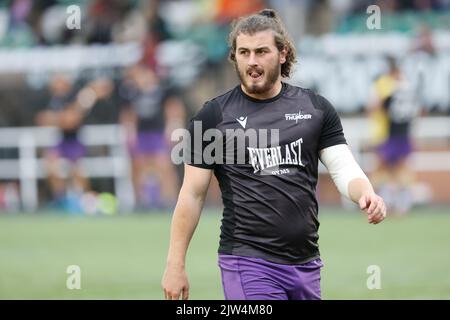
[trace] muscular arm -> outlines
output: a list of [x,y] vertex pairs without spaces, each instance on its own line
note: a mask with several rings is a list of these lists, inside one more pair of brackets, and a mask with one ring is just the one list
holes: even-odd
[[170,238],[166,269],[162,281],[162,285],[166,299],[171,299],[178,300],[180,296],[184,299],[188,299],[189,293],[189,285],[185,269],[185,262],[186,254],[189,244],[199,220],[204,201],[212,174],[212,170],[199,168],[185,164],[185,172],[184,179],[172,220]]
[[375,193],[369,180],[355,160],[350,150],[347,145],[342,144],[329,147],[321,150],[319,154],[321,160],[328,170],[332,178],[340,193],[359,205],[360,209],[364,211],[368,214],[368,222],[376,224],[382,221],[386,215],[386,207],[382,198]]

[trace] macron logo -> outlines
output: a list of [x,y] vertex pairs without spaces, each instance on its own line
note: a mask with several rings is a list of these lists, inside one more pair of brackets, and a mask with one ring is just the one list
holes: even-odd
[[245,129],[247,120],[247,117],[244,118],[242,115],[240,118],[236,118],[236,119],[243,128]]

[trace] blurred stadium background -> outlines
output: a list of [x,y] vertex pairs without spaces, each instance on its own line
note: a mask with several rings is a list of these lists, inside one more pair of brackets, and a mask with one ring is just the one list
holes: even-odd
[[[408,162],[416,174],[411,186],[413,207],[408,215],[390,217],[380,226],[369,226],[355,207],[340,198],[330,179],[322,169],[317,195],[321,206],[321,250],[325,266],[322,279],[323,298],[331,299],[450,299],[450,196],[448,190],[450,179],[450,0],[387,1],[309,0],[159,0],[73,0],[0,0],[0,299],[162,299],[160,282],[166,258],[171,212],[182,177],[182,166],[172,166],[169,160],[170,147],[162,157],[154,157],[145,166],[133,148],[133,126],[137,123],[168,141],[173,130],[184,127],[191,116],[209,99],[236,85],[234,70],[227,60],[226,38],[231,19],[269,7],[278,10],[297,45],[299,61],[290,83],[314,89],[329,99],[341,115],[348,142],[365,171],[371,176],[376,165],[373,143],[372,119],[368,115],[373,80],[388,70],[387,56],[396,58],[403,73],[417,84],[422,113],[411,123],[415,149]],[[211,184],[207,206],[189,251],[188,267],[192,299],[222,299],[219,274],[216,263],[221,201],[217,185]],[[51,151],[74,131],[83,147],[79,169],[87,183],[68,183],[59,189],[58,180],[48,180],[58,171],[66,178],[73,174],[73,162],[64,159],[55,165]],[[70,265],[81,266],[81,290],[68,290],[66,268]],[[366,288],[367,268],[377,264],[381,270],[381,290],[370,290]],[[381,29],[369,30],[366,23],[370,14],[365,11],[373,3],[381,8]]]

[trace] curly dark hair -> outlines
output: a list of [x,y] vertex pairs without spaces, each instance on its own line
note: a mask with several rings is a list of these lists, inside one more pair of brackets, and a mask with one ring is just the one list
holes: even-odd
[[289,77],[291,73],[293,65],[296,63],[296,50],[292,40],[274,9],[264,9],[258,13],[245,17],[239,18],[233,21],[232,28],[228,37],[228,45],[230,49],[229,56],[229,60],[234,63],[236,62],[236,41],[237,37],[240,33],[252,35],[260,31],[273,30],[276,46],[280,52],[285,48],[287,52],[285,63],[281,65],[281,73],[282,77]]

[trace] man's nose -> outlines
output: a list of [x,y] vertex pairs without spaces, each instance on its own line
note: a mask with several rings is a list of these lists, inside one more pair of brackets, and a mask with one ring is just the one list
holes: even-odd
[[258,65],[258,64],[255,53],[253,52],[252,51],[249,55],[248,65],[250,66],[254,66]]

